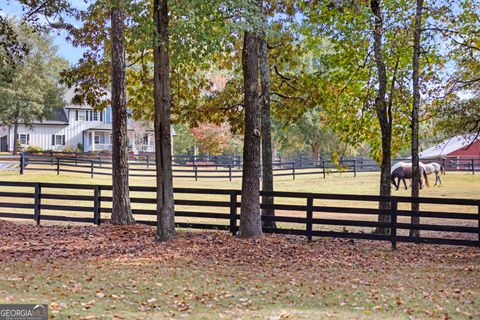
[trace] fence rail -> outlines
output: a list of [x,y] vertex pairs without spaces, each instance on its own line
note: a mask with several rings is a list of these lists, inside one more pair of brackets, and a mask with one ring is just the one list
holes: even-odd
[[[111,175],[112,162],[111,158],[99,155],[93,156],[87,156],[72,153],[72,154],[52,156],[51,154],[39,155],[24,154],[23,156],[0,159],[0,169],[18,170],[22,174],[27,170],[53,171],[59,174],[63,172],[89,174],[92,178],[96,175]],[[373,160],[360,158],[352,159],[344,159],[337,163],[321,158],[302,156],[300,157],[275,157],[273,164],[273,175],[277,177],[285,176],[294,179],[298,176],[309,175],[319,175],[325,179],[328,174],[337,173],[352,173],[355,178],[359,172],[373,172],[379,170],[378,164]],[[220,178],[232,180],[242,177],[242,164],[240,158],[235,156],[202,157],[174,156],[172,164],[174,178],[189,178],[197,180],[204,178]],[[441,159],[421,159],[425,164],[433,161],[441,163],[447,171],[470,172],[474,174],[480,170],[480,158],[465,159],[459,158],[445,158]],[[136,156],[129,158],[129,171],[131,176],[142,177],[155,177],[155,159],[150,156]],[[400,161],[410,161],[410,159],[392,159],[393,163]]]
[[[289,234],[306,236],[309,241],[314,237],[327,237],[389,241],[394,249],[398,242],[407,242],[475,246],[480,246],[480,200],[466,199],[391,197],[364,195],[321,194],[293,192],[261,192],[260,196],[273,196],[274,204],[261,204],[261,208],[275,209],[276,217],[262,217],[263,220],[269,219],[277,224],[277,228],[263,228],[264,233]],[[40,224],[42,220],[101,224],[111,212],[111,186],[99,185],[16,182],[0,182],[0,218],[31,219]],[[175,204],[176,226],[180,228],[212,229],[230,231],[233,235],[238,232],[240,200],[241,191],[237,190],[215,189],[174,188]],[[130,186],[132,211],[138,223],[150,225],[155,225],[155,187]],[[422,210],[414,212],[405,208],[413,203],[440,206],[442,211]],[[422,231],[422,237],[409,237],[407,232],[412,229]],[[418,224],[411,224],[407,219],[415,215],[424,220]],[[389,234],[372,233],[372,228],[385,228],[389,230]],[[390,210],[378,210],[378,202],[388,202]],[[377,222],[376,217],[380,214],[388,216],[390,222]],[[368,202],[370,207],[360,204]],[[341,205],[330,204],[339,201]]]

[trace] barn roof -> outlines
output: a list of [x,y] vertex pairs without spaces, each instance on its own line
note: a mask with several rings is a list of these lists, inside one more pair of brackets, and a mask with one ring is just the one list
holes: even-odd
[[448,139],[439,144],[425,150],[419,153],[419,157],[424,159],[440,157],[445,157],[451,153],[463,148],[467,147],[474,142],[480,140],[474,133],[470,135],[459,135]]

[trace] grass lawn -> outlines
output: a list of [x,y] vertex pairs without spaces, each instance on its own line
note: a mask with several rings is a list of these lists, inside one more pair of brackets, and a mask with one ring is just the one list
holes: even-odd
[[[259,241],[248,241],[235,238],[224,232],[194,232],[180,229],[178,238],[163,244],[154,242],[154,228],[143,226],[123,227],[82,225],[70,226],[59,223],[36,227],[29,223],[14,223],[0,220],[0,278],[0,303],[48,303],[52,318],[71,319],[281,319],[476,319],[480,317],[480,250],[476,248],[402,244],[393,252],[389,243],[317,238],[310,244],[304,238],[270,235]],[[378,194],[378,173],[363,173],[354,178],[353,174],[331,175],[324,180],[320,177],[299,176],[296,180],[285,177],[275,179],[276,190],[330,193]],[[465,198],[479,198],[480,176],[460,173],[447,173],[443,178],[443,186],[422,190],[422,196]],[[97,184],[110,184],[110,178],[98,176],[93,179],[86,175],[28,171],[23,176],[10,172],[0,172],[0,181],[28,181]],[[225,179],[174,179],[175,187],[219,188],[240,189],[240,179],[230,182]],[[131,185],[153,185],[154,180],[147,178],[131,178]],[[451,205],[450,212],[477,212],[478,208],[461,208]],[[400,190],[393,194],[408,195],[410,191]],[[357,204],[342,201],[341,206],[353,206]],[[284,199],[285,203],[296,203],[294,199]],[[56,189],[60,194],[73,191]],[[213,200],[210,195],[197,198]],[[421,209],[436,210],[431,205]]]
[[[275,189],[281,191],[315,192],[322,193],[378,194],[379,173],[359,173],[356,178],[350,173],[328,175],[324,180],[321,176],[298,176],[295,181],[290,177],[275,177]],[[444,183],[440,186],[428,188],[421,190],[421,196],[434,197],[465,198],[478,199],[480,192],[480,175],[473,175],[466,173],[449,173],[441,177]],[[23,181],[65,183],[96,184],[111,184],[111,177],[98,175],[91,179],[89,175],[74,173],[66,173],[62,172],[57,176],[55,172],[47,171],[26,171],[24,175],[13,172],[0,172],[0,181]],[[226,179],[184,179],[178,178],[174,180],[174,187],[197,188],[240,189],[241,183],[240,178],[230,182]],[[421,204],[421,210],[461,213],[478,213],[478,207],[471,206],[441,205]],[[378,204],[374,202],[327,200],[316,199],[313,205],[327,206],[377,208]],[[314,218],[366,220],[375,221],[378,217],[374,214],[368,215],[364,214],[358,215],[323,212],[314,214]],[[177,194],[176,199],[183,199],[223,201],[229,201],[229,195],[205,195]],[[175,210],[184,211],[194,211],[222,213],[229,213],[229,208],[178,206]],[[200,218],[177,217],[177,222],[228,224],[227,220]],[[51,193],[92,195],[92,191],[53,189],[44,189],[43,192]],[[131,185],[153,186],[155,182],[154,178],[131,177],[130,181]],[[63,212],[42,209],[43,213],[52,215],[65,214],[75,216],[92,217],[93,213]],[[305,205],[305,199],[283,198],[277,198],[274,203],[281,204],[288,204]],[[67,205],[73,205],[71,201],[48,199],[43,199],[42,204]],[[277,210],[277,215],[305,217],[306,212],[298,212]],[[156,209],[154,204],[135,203],[131,206],[135,209]],[[24,188],[0,187],[2,191],[32,192],[31,188]],[[452,220],[430,219],[421,219],[426,223],[452,224]],[[315,226],[315,230],[340,230],[343,226]],[[305,228],[303,224],[279,223],[279,226],[287,228]],[[155,197],[154,193],[132,192],[131,197]],[[29,209],[20,209],[0,208],[0,212],[30,212]],[[370,232],[372,228],[347,227],[349,231]],[[137,220],[154,220],[155,216],[141,215],[136,215]],[[74,205],[92,207],[92,203],[88,201],[76,201]],[[393,195],[409,195],[410,190],[393,191]],[[31,199],[19,198],[8,201],[31,203]],[[409,209],[408,204],[400,204],[398,208],[404,210]],[[476,220],[471,220],[466,226],[476,226]],[[408,222],[408,217],[400,217],[399,222]],[[108,219],[110,215],[103,213],[102,218]],[[109,207],[110,203],[102,203],[103,207]],[[110,192],[103,192],[102,195],[109,196]],[[400,230],[400,234],[405,234],[407,230]]]
[[66,319],[174,319],[178,318],[197,319],[474,319],[480,317],[480,251],[476,248],[468,248],[441,246],[405,245],[393,252],[387,244],[365,241],[346,241],[334,239],[318,239],[310,244],[295,237],[268,236],[258,241],[247,241],[218,232],[181,232],[177,238],[167,243],[155,243],[153,239],[154,228],[141,226],[127,227],[114,227],[109,225],[65,228],[57,226],[39,227],[0,222],[1,243],[0,262],[3,272],[0,276],[0,303],[48,303],[53,318]]

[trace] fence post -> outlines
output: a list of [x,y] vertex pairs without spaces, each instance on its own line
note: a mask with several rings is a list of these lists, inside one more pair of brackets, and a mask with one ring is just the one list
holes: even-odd
[[323,178],[326,179],[326,171],[325,160],[322,160],[323,175]]
[[307,199],[307,203],[306,222],[306,233],[308,241],[309,242],[313,241],[312,240],[313,232],[313,194],[308,194]]
[[475,160],[472,158],[471,162],[472,166],[472,174],[475,175]]
[[232,181],[232,168],[230,163],[229,166],[229,181]]
[[56,158],[57,162],[56,160],[57,168],[57,175],[59,175],[60,169],[60,162],[59,157]]
[[[99,155],[99,166],[102,167],[102,164],[101,155]],[[127,161],[128,161],[128,160],[127,159]]]
[[149,167],[149,157],[147,154],[146,158],[147,170]]
[[295,162],[293,162],[292,171],[293,176],[293,180],[295,180]]
[[194,165],[195,177],[195,181],[198,181],[198,166],[196,165]]
[[391,231],[391,241],[392,249],[396,249],[397,243],[397,221],[398,207],[398,203],[397,199],[393,198],[391,200],[391,227],[390,225]]
[[357,176],[356,165],[356,161],[354,158],[353,162],[354,176],[355,178]]
[[94,219],[94,224],[99,225],[100,225],[101,221],[100,214],[101,204],[100,200],[101,192],[100,186],[96,185],[94,187],[94,214],[93,221]]
[[23,175],[24,174],[25,158],[23,150],[20,155],[20,175]]
[[230,231],[232,235],[235,235],[237,231],[237,227],[236,223],[237,219],[237,192],[235,191],[231,191],[230,196]]
[[94,169],[93,160],[91,160],[91,178],[95,177],[94,176]]
[[40,225],[41,205],[41,183],[37,183],[35,184],[34,201],[34,219],[36,222],[36,226]]
[[479,244],[478,245],[480,248],[480,202],[479,200],[478,209],[478,240]]

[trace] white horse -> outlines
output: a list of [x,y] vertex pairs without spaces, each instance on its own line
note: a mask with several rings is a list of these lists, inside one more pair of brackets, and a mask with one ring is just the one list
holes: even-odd
[[[398,189],[400,185],[400,180],[402,180],[406,190],[407,188],[405,180],[408,179],[412,179],[412,163],[399,162],[391,167],[391,183]],[[426,173],[426,169],[424,164],[420,162],[419,164],[420,174],[420,188],[423,188],[424,183],[429,188],[428,178]],[[397,181],[394,180],[397,179]]]
[[441,185],[442,184],[440,176],[443,174],[444,176],[445,174],[445,170],[443,166],[443,165],[433,162],[432,163],[426,164],[424,165],[427,176],[428,175],[435,173],[436,179],[434,186],[436,186],[438,181]]

